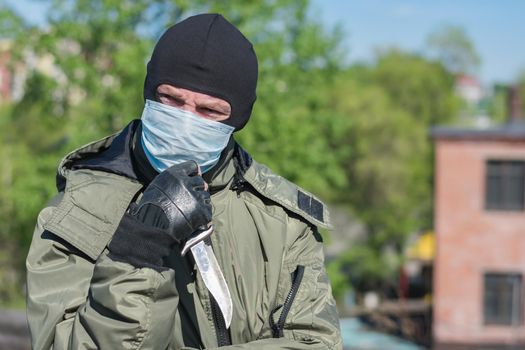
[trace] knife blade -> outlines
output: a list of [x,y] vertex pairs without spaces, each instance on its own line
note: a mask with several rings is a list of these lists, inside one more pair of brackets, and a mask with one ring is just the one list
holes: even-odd
[[184,256],[190,249],[194,258],[197,267],[203,279],[205,285],[217,302],[225,321],[226,328],[230,327],[233,314],[233,304],[228,286],[214,253],[212,247],[204,242],[205,238],[211,235],[214,228],[212,224],[187,241],[183,248],[181,254]]

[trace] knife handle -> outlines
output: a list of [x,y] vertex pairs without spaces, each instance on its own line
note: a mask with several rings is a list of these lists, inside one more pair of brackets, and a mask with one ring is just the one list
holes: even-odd
[[198,243],[204,240],[212,234],[214,230],[214,226],[210,223],[207,227],[203,227],[198,230],[186,241],[182,250],[181,253],[182,256],[185,256],[188,251],[194,246]]

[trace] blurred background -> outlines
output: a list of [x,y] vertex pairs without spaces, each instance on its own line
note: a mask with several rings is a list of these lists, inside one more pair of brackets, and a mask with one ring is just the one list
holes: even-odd
[[195,13],[219,12],[236,25],[254,43],[260,64],[258,98],[250,123],[236,138],[258,160],[328,202],[336,229],[323,233],[326,245],[327,265],[342,320],[341,324],[346,349],[525,349],[524,303],[525,245],[525,126],[522,120],[525,110],[525,2],[521,1],[313,0],[192,1],[142,0],[0,0],[0,142],[0,349],[28,349],[24,309],[24,262],[38,212],[56,192],[54,177],[59,160],[68,152],[88,142],[119,130],[129,121],[140,117],[143,105],[142,90],[146,64],[155,41],[167,26]]

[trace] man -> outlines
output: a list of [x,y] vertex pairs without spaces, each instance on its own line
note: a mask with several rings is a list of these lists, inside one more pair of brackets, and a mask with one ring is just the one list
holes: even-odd
[[[321,239],[317,227],[329,227],[328,212],[319,200],[256,162],[230,136],[247,124],[256,96],[257,60],[251,44],[236,28],[219,15],[206,14],[191,17],[170,28],[157,43],[148,66],[144,89],[145,105],[141,120],[134,120],[119,133],[87,145],[67,155],[59,166],[57,178],[58,194],[40,214],[27,260],[28,284],[28,315],[33,347],[39,349],[199,349],[221,347],[236,349],[342,349],[338,319],[325,270]],[[215,256],[220,269],[210,276],[220,281],[223,277],[232,307],[231,325],[223,307],[206,280]],[[191,242],[206,242],[201,247],[210,253],[204,265],[195,264],[200,254],[186,253],[182,249]]]

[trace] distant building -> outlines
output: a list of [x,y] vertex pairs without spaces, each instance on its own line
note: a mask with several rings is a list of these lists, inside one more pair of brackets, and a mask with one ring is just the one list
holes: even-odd
[[503,345],[513,349],[525,349],[524,297],[525,291],[525,123],[514,122],[497,128],[461,130],[446,128],[434,128],[433,133],[436,154],[435,187],[435,229],[437,250],[434,263],[434,304],[433,327],[434,340],[438,349],[488,349]]
[[483,88],[481,84],[478,79],[472,76],[464,75],[459,75],[456,79],[455,86],[456,94],[468,104],[472,106],[476,106],[481,102],[484,97],[485,93]]
[[459,121],[464,125],[472,125],[478,127],[489,127],[492,122],[491,117],[488,115],[491,98],[485,89],[477,78],[469,75],[457,75],[455,82],[455,93],[463,103],[459,112]]

